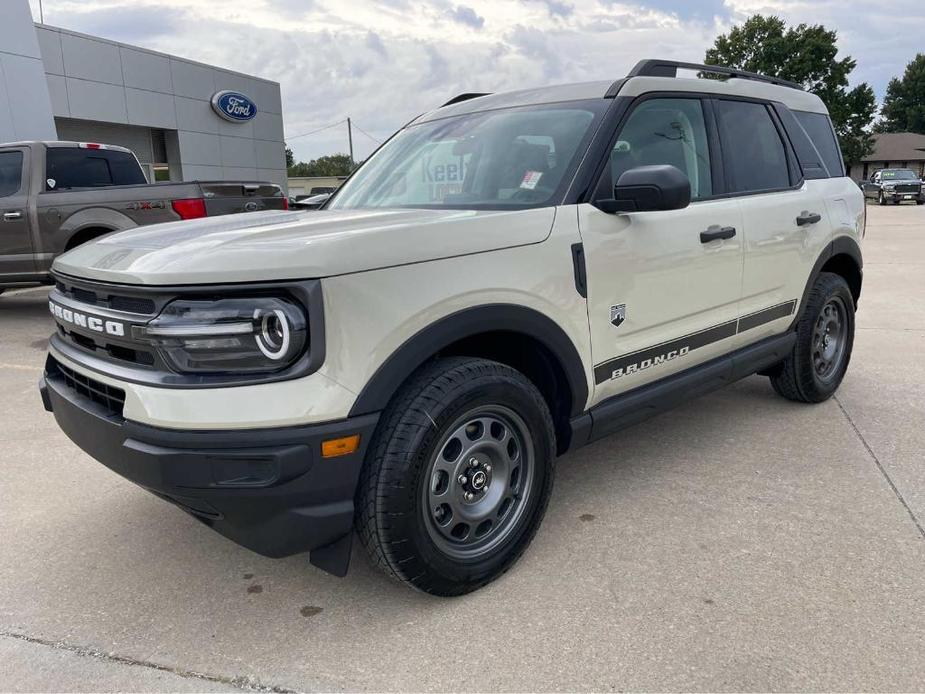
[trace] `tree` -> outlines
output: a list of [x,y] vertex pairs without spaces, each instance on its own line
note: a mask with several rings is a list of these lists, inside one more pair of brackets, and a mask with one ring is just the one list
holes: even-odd
[[353,162],[348,154],[336,154],[319,157],[308,162],[300,162],[290,167],[287,175],[297,177],[314,177],[347,176],[356,168],[356,163]]
[[285,145],[285,152],[286,164],[287,170],[295,165],[294,155],[292,149]]
[[843,155],[847,164],[858,163],[862,157],[873,151],[873,138],[869,130],[877,108],[873,90],[866,82],[848,90],[848,77],[857,64],[850,56],[837,60],[837,33],[822,26],[801,24],[795,27],[787,27],[783,20],[775,16],[753,15],[740,26],[734,26],[728,34],[717,37],[713,47],[706,51],[705,62],[764,74],[795,82],[820,97],[827,107],[840,141]]
[[874,128],[880,132],[912,132],[925,134],[925,54],[920,53],[908,63],[901,78],[893,78],[889,83],[881,112],[881,119]]

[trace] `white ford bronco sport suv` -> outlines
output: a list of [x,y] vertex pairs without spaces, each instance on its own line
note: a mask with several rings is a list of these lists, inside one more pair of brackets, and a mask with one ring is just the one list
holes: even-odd
[[[764,373],[780,396],[803,402],[822,402],[836,391],[849,363],[862,276],[860,244],[865,222],[863,194],[845,174],[836,138],[822,101],[791,83],[723,68],[647,60],[622,79],[486,95],[464,94],[402,128],[346,182],[319,212],[273,212],[172,223],[121,232],[79,247],[57,259],[49,307],[56,322],[41,388],[45,405],[71,440],[103,464],[252,550],[274,557],[310,550],[312,563],[339,576],[346,572],[354,529],[380,568],[413,586],[442,596],[475,590],[505,572],[532,541],[551,494],[555,457],[679,403],[751,374]],[[715,72],[724,79],[677,78],[678,69]]]

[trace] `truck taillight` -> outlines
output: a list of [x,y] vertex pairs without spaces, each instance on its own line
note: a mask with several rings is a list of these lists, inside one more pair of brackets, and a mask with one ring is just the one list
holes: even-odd
[[288,198],[284,196],[282,200],[283,204],[282,209],[285,210],[289,210],[289,202]]
[[186,199],[174,200],[171,204],[174,211],[184,220],[206,217],[206,210],[204,198],[194,198],[192,199]]

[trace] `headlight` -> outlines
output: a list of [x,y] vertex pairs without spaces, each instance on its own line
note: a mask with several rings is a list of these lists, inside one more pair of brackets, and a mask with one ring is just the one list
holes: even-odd
[[157,318],[145,325],[133,327],[134,337],[155,347],[170,368],[180,373],[211,374],[232,373],[263,373],[284,370],[304,354],[309,340],[306,317],[302,309],[292,300],[274,297],[256,297],[209,300],[181,299],[169,303]]

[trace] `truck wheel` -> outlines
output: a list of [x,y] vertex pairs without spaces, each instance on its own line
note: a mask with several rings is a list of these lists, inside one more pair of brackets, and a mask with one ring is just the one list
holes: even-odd
[[536,387],[518,371],[497,362],[473,358],[441,358],[419,369],[384,412],[361,475],[358,491],[356,521],[359,536],[375,564],[392,576],[423,591],[442,596],[462,595],[485,585],[509,569],[530,543],[544,515],[554,479],[555,435],[549,409]]
[[855,325],[855,309],[853,297],[845,280],[839,275],[824,272],[820,274],[812,288],[804,311],[797,325],[797,340],[791,354],[770,377],[773,388],[780,395],[790,400],[813,403],[822,402],[834,394],[841,382],[847,369],[852,351]]
[[882,206],[886,205],[887,203],[882,190],[881,190],[878,195],[878,204]]

